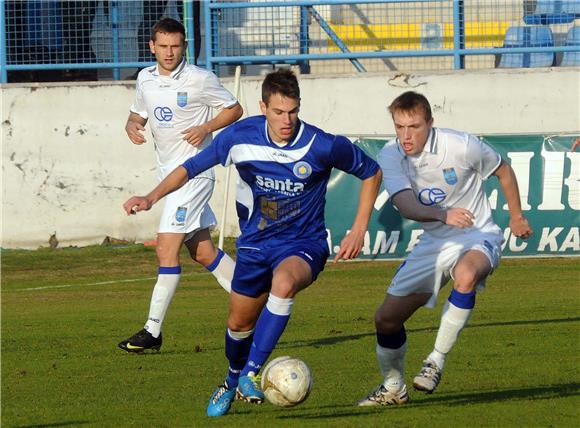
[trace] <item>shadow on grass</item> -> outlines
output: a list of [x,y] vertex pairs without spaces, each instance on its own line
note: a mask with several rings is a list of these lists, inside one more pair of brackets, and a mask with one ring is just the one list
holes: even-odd
[[[333,336],[317,339],[295,341],[289,342],[282,340],[277,344],[277,349],[292,349],[307,346],[316,348],[324,346],[359,340],[370,336],[374,337],[376,333],[373,331],[368,333],[363,333],[351,335],[333,335],[336,333],[328,333]],[[119,352],[126,355],[141,356],[184,355],[188,355],[192,353],[199,353],[219,351],[223,350],[223,346],[206,346],[199,345],[190,349],[176,348],[166,348],[159,352],[154,351],[139,353],[133,353]],[[472,329],[503,326],[526,325],[536,325],[558,323],[576,322],[580,321],[580,317],[572,318],[550,319],[540,320],[523,320],[504,322],[494,322],[482,324],[467,325],[465,329]],[[434,332],[438,329],[438,326],[415,328],[406,329],[407,333]]]
[[74,421],[60,422],[44,424],[24,425],[13,426],[15,427],[13,428],[42,428],[57,427],[72,426],[76,426],[83,425],[91,423],[91,422],[86,420],[84,421],[80,421],[76,420]]
[[539,400],[568,397],[580,395],[580,383],[571,383],[548,386],[484,392],[477,393],[447,394],[428,396],[417,401],[412,401],[404,406],[382,407],[358,407],[354,405],[333,405],[318,407],[310,414],[305,414],[303,411],[295,415],[281,415],[276,419],[322,419],[359,416],[385,411],[404,411],[408,409],[445,405],[450,406],[460,406],[498,402],[504,402],[508,400]]
[[[318,347],[326,345],[331,345],[345,342],[358,340],[370,336],[375,336],[375,332],[373,332],[350,335],[327,337],[320,339],[316,339],[301,341],[285,342],[281,341],[278,346],[278,349],[293,348],[307,346]],[[571,318],[537,320],[523,320],[504,322],[495,322],[480,324],[467,325],[465,329],[472,329],[492,327],[503,326],[526,325],[538,325],[555,323],[580,322],[580,317],[573,317]],[[414,328],[406,329],[407,333],[427,332],[431,331],[435,332],[439,326],[432,326],[434,327]]]

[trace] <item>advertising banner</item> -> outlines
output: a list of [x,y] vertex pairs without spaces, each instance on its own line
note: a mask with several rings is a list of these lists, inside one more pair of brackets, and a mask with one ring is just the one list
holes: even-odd
[[[511,164],[518,180],[522,208],[534,231],[534,235],[525,241],[512,235],[509,226],[509,213],[497,177],[491,176],[485,183],[495,222],[503,229],[504,239],[503,256],[578,256],[580,252],[580,151],[570,152],[574,136],[513,136],[482,136],[483,140],[499,152],[503,159]],[[420,223],[402,218],[390,202],[387,192],[381,188],[369,226],[361,259],[402,259],[409,253],[423,232]],[[335,169],[329,183],[327,195],[326,220],[331,258],[337,252],[340,242],[352,224],[358,204],[360,180]],[[387,140],[360,139],[355,142],[374,159]]]

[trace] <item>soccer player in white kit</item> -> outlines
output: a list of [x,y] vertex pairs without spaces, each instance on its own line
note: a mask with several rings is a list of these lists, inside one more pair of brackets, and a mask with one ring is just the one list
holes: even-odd
[[424,230],[418,243],[398,269],[388,289],[386,298],[375,314],[377,340],[376,353],[384,381],[366,397],[358,401],[359,406],[393,405],[407,403],[408,397],[404,376],[404,362],[407,344],[404,323],[421,306],[434,307],[440,288],[453,278],[453,288],[444,306],[434,349],[424,362],[423,367],[412,383],[414,388],[432,394],[440,381],[446,357],[466,324],[475,305],[476,290],[484,286],[486,279],[499,264],[503,235],[501,230],[493,221],[483,182],[492,175],[497,177],[509,208],[510,218],[509,227],[514,235],[525,239],[533,233],[521,210],[519,190],[513,169],[490,147],[472,135],[448,129],[434,128],[429,102],[424,96],[414,92],[405,92],[394,100],[389,108],[398,138],[387,143],[377,157],[382,170],[384,186],[392,201],[403,217],[421,222]]
[[[217,77],[212,72],[186,63],[183,56],[186,48],[185,31],[182,23],[170,18],[163,18],[152,29],[150,48],[158,64],[144,69],[139,73],[136,84],[136,96],[125,129],[130,140],[138,146],[146,142],[143,134],[145,124],[149,123],[153,137],[158,163],[160,181],[178,166],[204,149],[211,141],[211,133],[233,123],[242,116],[242,109],[235,98],[220,83]],[[143,329],[131,337],[119,343],[119,347],[128,352],[141,352],[147,349],[159,349],[162,343],[161,329],[163,321],[180,279],[181,270],[179,256],[180,248],[185,244],[193,260],[204,266],[212,273],[223,288],[229,292],[235,264],[229,256],[213,245],[209,229],[216,225],[216,218],[208,204],[214,188],[215,178],[213,168],[198,175],[185,186],[167,197],[158,230],[156,251],[159,263],[158,278],[153,290],[148,319]],[[211,119],[212,109],[221,109],[215,118]]]

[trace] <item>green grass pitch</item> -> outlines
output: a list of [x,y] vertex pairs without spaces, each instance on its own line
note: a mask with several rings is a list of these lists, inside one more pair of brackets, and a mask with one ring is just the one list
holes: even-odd
[[[184,274],[164,326],[164,344],[160,353],[130,356],[117,348],[117,343],[143,327],[156,270],[154,249],[136,245],[122,247],[95,247],[29,251],[2,251],[1,410],[3,427],[129,426],[166,427],[256,426],[273,427],[577,427],[580,423],[580,328],[580,266],[578,258],[531,259],[508,259],[488,281],[487,291],[478,295],[475,313],[448,360],[442,382],[435,393],[427,396],[412,390],[409,405],[393,408],[356,408],[354,403],[381,381],[374,353],[375,342],[373,317],[398,262],[365,262],[329,264],[316,283],[297,297],[291,321],[272,357],[290,355],[304,359],[312,369],[315,384],[307,402],[289,410],[266,404],[259,406],[235,402],[228,416],[209,420],[205,415],[207,399],[225,374],[227,364],[222,350],[228,297],[207,272],[184,259]],[[441,301],[436,310],[421,309],[407,324],[408,337],[407,378],[408,385],[432,347],[440,315]],[[449,286],[442,293],[441,300],[448,296]]]

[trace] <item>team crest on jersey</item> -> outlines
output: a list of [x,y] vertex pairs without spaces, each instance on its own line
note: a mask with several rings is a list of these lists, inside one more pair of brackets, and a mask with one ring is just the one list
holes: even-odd
[[175,225],[183,225],[185,222],[187,212],[187,208],[185,207],[178,207],[175,214],[175,220],[177,224]]
[[449,184],[452,185],[456,184],[458,180],[457,175],[453,167],[448,169],[443,169],[443,173],[445,181]]
[[310,176],[312,172],[312,168],[307,162],[303,161],[299,161],[294,165],[293,172],[295,176],[301,179],[304,179]]
[[177,105],[180,107],[185,107],[187,104],[188,99],[188,95],[187,92],[177,92]]

